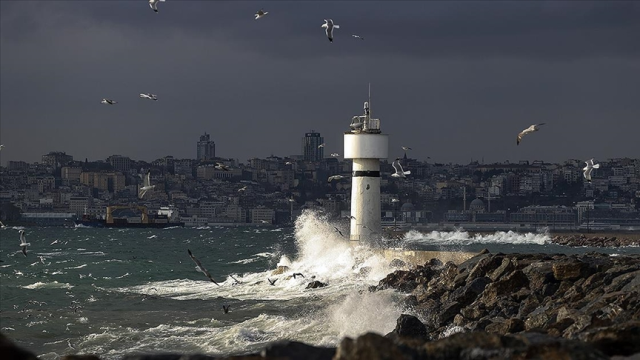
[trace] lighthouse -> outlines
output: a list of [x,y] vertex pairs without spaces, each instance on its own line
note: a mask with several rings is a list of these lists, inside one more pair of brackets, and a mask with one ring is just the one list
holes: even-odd
[[353,159],[352,174],[350,232],[350,241],[367,243],[372,245],[377,244],[382,237],[380,191],[380,159],[388,159],[388,135],[381,134],[380,125],[380,120],[371,117],[371,95],[369,87],[369,100],[364,103],[364,114],[353,117],[350,126],[350,130],[344,133],[344,159]]

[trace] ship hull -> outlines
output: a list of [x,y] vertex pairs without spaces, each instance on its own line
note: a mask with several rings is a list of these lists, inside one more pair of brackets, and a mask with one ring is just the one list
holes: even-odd
[[177,223],[173,222],[157,223],[133,223],[121,222],[107,223],[103,220],[79,220],[75,221],[75,226],[81,226],[103,228],[156,228],[179,227],[184,227],[184,223],[182,222]]

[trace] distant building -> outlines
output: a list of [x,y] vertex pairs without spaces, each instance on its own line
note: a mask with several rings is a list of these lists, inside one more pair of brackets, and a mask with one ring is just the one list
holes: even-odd
[[321,161],[324,157],[324,147],[318,147],[324,143],[324,138],[319,135],[321,134],[311,130],[311,132],[305,134],[305,136],[302,141],[302,147],[303,159],[306,161]]
[[42,156],[42,163],[48,166],[58,168],[68,164],[73,161],[73,157],[70,155],[68,155],[64,152],[50,152],[50,153]]
[[131,159],[128,157],[123,156],[119,155],[113,155],[109,157],[108,156],[107,160],[115,170],[123,172],[127,172],[130,168],[131,163]]
[[205,132],[205,134],[201,136],[199,141],[197,143],[197,160],[210,160],[215,158],[215,143],[210,140],[210,135]]

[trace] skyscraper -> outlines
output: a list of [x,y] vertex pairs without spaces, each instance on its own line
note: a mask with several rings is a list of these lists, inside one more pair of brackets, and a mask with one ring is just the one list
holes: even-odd
[[204,135],[200,136],[200,140],[197,143],[197,160],[210,160],[215,158],[215,143],[210,140],[210,135],[205,132]]
[[324,157],[324,146],[320,148],[320,145],[324,144],[324,138],[320,136],[320,133],[318,133],[313,130],[310,132],[305,134],[305,136],[302,141],[302,147],[303,159],[306,161],[321,161]]

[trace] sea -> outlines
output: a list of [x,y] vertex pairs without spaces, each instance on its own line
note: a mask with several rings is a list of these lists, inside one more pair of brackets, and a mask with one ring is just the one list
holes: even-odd
[[[214,356],[238,355],[257,352],[272,342],[282,340],[298,341],[317,346],[336,347],[344,336],[354,337],[367,332],[387,333],[392,331],[400,314],[412,312],[400,305],[404,295],[391,290],[369,292],[368,288],[395,270],[381,256],[364,246],[353,247],[333,226],[348,234],[347,221],[333,221],[316,212],[306,211],[297,220],[294,227],[218,227],[146,229],[50,228],[7,228],[0,232],[0,331],[17,344],[44,359],[56,359],[73,354],[95,354],[104,359],[120,359],[126,354],[173,353],[206,354]],[[474,252],[485,248],[494,253],[577,253],[602,252],[615,256],[640,253],[639,247],[607,248],[578,248],[555,245],[545,230],[534,233],[498,232],[474,236],[462,229],[455,231],[422,233],[410,230],[394,245],[413,249]],[[26,258],[21,251],[18,232],[24,229],[29,246]],[[188,255],[189,249],[218,284],[211,282]],[[326,287],[307,290],[307,285],[315,280],[327,283]],[[272,273],[280,264],[289,267],[282,275]],[[223,311],[223,306],[229,306],[228,314]],[[304,276],[291,277],[294,272]]]

